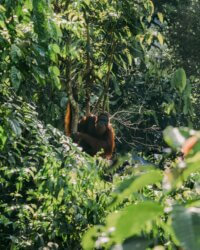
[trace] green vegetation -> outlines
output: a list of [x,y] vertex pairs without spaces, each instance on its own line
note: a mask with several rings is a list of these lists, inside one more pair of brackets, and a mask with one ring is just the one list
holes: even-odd
[[[199,91],[199,4],[197,0],[183,1],[126,0],[120,1],[108,0],[1,0],[0,5],[0,190],[0,249],[100,249],[173,250],[177,249],[192,250],[200,249],[200,203],[199,194],[200,176]],[[116,154],[112,163],[97,156],[91,157],[85,153],[64,134],[64,115],[68,99],[73,105],[73,112],[80,116],[84,115],[88,102],[92,111],[103,109],[109,111],[116,136]],[[180,154],[181,150],[185,153],[184,157]]]

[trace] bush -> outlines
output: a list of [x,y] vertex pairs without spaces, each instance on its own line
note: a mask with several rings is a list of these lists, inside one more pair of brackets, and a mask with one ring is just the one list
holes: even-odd
[[[170,250],[174,249],[195,250],[200,249],[200,242],[199,238],[200,232],[200,201],[199,196],[200,174],[200,132],[185,128],[178,128],[168,127],[164,132],[164,140],[175,150],[184,152],[184,157],[177,158],[172,162],[170,166],[166,166],[164,171],[155,168],[155,166],[140,166],[133,168],[131,177],[126,177],[113,194],[113,202],[109,205],[116,209],[106,217],[104,224],[97,225],[89,229],[82,239],[82,244],[84,249],[110,249],[114,250],[121,249],[135,249],[139,250],[148,249],[166,249]],[[126,206],[120,209],[119,206],[115,208],[117,204],[122,204]]]
[[90,224],[100,223],[105,216],[106,211],[105,206],[109,200],[108,195],[111,184],[106,184],[99,176],[101,163],[97,164],[96,158],[89,157],[73,144],[70,139],[64,136],[63,133],[49,125],[45,128],[42,122],[38,119],[38,115],[33,105],[26,103],[9,90],[5,88],[0,90],[0,115],[1,119],[0,128],[0,183],[1,188],[0,209],[0,246],[4,249],[12,248],[17,249],[36,249],[47,246],[50,248],[69,249],[78,249],[81,235],[87,229]]

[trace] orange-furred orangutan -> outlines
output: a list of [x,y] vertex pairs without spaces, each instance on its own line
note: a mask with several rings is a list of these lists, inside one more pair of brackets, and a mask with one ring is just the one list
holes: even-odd
[[[93,115],[86,116],[88,117],[83,117],[78,124],[78,132],[75,133],[71,135],[71,136],[76,143],[83,148],[83,150],[92,156],[93,156],[103,148],[103,152],[101,156],[109,160],[112,156],[113,152],[115,148],[115,137],[113,128],[109,121],[109,117],[108,113],[104,112],[105,113],[101,113],[97,116]],[[65,129],[68,134],[70,121],[69,123],[69,111],[68,109],[65,116]],[[68,108],[69,109],[69,105]]]

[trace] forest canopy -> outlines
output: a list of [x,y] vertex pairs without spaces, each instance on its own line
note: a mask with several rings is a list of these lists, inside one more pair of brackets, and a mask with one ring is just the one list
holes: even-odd
[[[199,34],[199,4],[197,0],[154,1],[148,0],[125,0],[121,1],[109,0],[0,0],[0,7],[0,189],[0,245],[2,249],[134,249],[184,249],[193,250],[200,249],[199,235],[200,231],[199,190],[200,181],[199,168],[200,135],[199,131]],[[68,102],[72,109],[72,132],[76,132],[79,119],[90,113],[96,115],[100,112],[108,112],[110,120],[115,132],[115,151],[110,161],[102,158],[100,153],[92,157],[86,153],[64,133],[64,118]]]

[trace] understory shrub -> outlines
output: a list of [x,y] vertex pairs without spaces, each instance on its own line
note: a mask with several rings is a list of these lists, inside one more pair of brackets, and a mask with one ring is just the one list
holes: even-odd
[[46,128],[38,118],[38,115],[33,105],[29,104],[6,88],[0,88],[0,186],[1,190],[0,201],[0,243],[1,249],[36,249],[46,247],[64,249],[79,249],[80,239],[83,232],[87,229],[89,225],[100,223],[104,217],[106,212],[105,207],[109,199],[108,193],[111,188],[109,184],[100,179],[99,174],[102,163],[84,153],[68,138],[64,136],[62,132],[49,125]]

